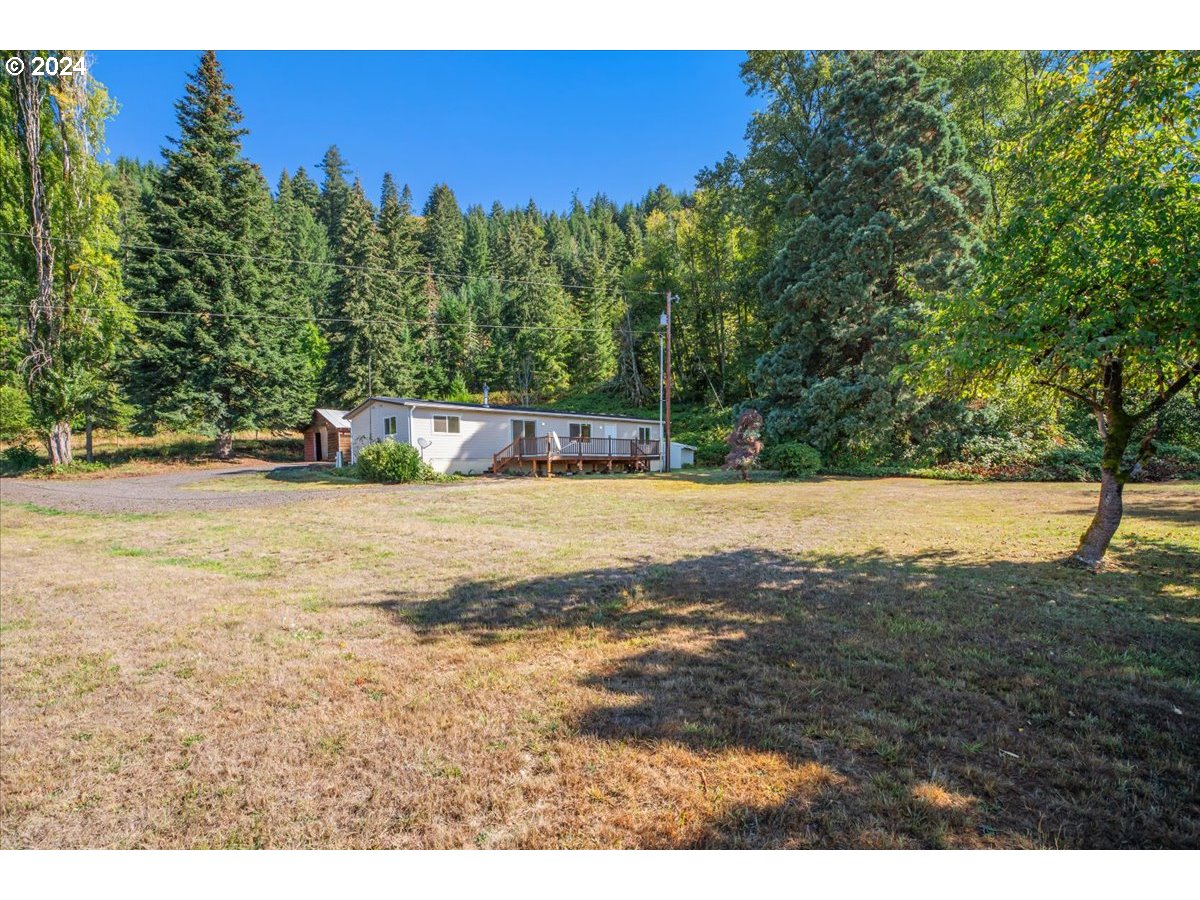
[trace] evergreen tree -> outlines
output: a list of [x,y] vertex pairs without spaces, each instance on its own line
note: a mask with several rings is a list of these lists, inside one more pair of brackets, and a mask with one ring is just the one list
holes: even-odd
[[466,217],[462,255],[463,263],[463,272],[468,281],[490,275],[491,263],[491,255],[489,245],[489,226],[486,214],[480,206],[472,206]]
[[499,235],[497,264],[505,297],[504,324],[511,326],[512,362],[509,383],[525,403],[539,397],[551,397],[565,390],[570,384],[568,361],[571,348],[569,328],[573,325],[571,304],[560,284],[547,253],[541,214],[531,202],[527,209],[506,215]]
[[446,389],[448,381],[440,353],[437,311],[442,296],[431,271],[427,271],[422,281],[419,297],[419,309],[415,320],[419,323],[414,330],[419,366],[417,381],[418,393],[427,396],[440,396]]
[[326,229],[330,246],[336,247],[341,239],[341,223],[349,201],[350,187],[346,177],[350,170],[336,145],[331,145],[325,154],[319,167],[323,174],[318,218]]
[[404,192],[398,192],[390,172],[384,174],[378,225],[382,243],[381,299],[397,320],[396,324],[387,326],[393,333],[395,349],[387,382],[394,393],[404,395],[414,392],[418,382],[418,349],[413,334],[413,323],[421,318],[421,294],[420,259],[416,223],[411,212],[411,194],[406,185]]
[[308,204],[297,190],[298,182],[304,190],[301,178],[290,179],[285,169],[278,184],[275,207],[277,227],[283,244],[284,257],[290,261],[285,274],[287,291],[296,314],[308,317],[322,317],[327,314],[329,297],[335,277],[327,235]]
[[424,219],[423,252],[439,288],[457,288],[462,267],[462,255],[464,235],[464,223],[462,214],[453,192],[446,184],[439,184],[433,188],[424,209]]
[[906,361],[904,351],[929,297],[956,286],[967,268],[985,200],[983,183],[964,162],[964,146],[946,113],[941,84],[926,79],[920,67],[905,53],[857,53],[841,65],[834,80],[833,94],[804,158],[811,192],[793,201],[800,220],[761,284],[774,324],[771,350],[759,360],[756,377],[766,411],[766,432],[775,439],[801,439],[820,449],[824,458],[896,458],[920,443],[936,409],[919,404],[897,381],[894,370]]
[[303,330],[280,280],[281,271],[255,259],[283,249],[273,225],[270,193],[258,170],[241,156],[242,118],[214,52],[205,52],[176,107],[180,135],[164,153],[165,163],[147,225],[155,249],[138,251],[132,266],[139,294],[158,314],[144,319],[134,375],[143,423],[205,429],[216,434],[216,456],[229,458],[235,429],[255,427],[289,427],[303,419],[314,397],[302,346]]
[[470,367],[467,377],[471,385],[480,390],[484,383],[495,389],[507,386],[514,368],[511,335],[507,329],[496,327],[504,324],[505,299],[498,280],[492,277],[474,279],[465,283],[460,290],[474,326],[474,342],[470,358]]
[[449,383],[457,379],[464,380],[471,371],[476,350],[476,344],[469,290],[464,286],[453,292],[446,292],[441,295],[436,313],[437,331],[437,356],[440,362],[444,380]]
[[305,206],[317,221],[321,222],[321,195],[319,187],[308,174],[304,166],[300,166],[291,180],[292,191],[296,200]]
[[306,187],[300,178],[290,179],[285,169],[278,184],[275,208],[276,229],[281,246],[280,257],[287,262],[280,267],[280,280],[294,314],[309,320],[303,324],[302,345],[310,380],[315,386],[323,380],[328,344],[317,321],[328,315],[330,308],[330,295],[336,276],[325,229],[317,220],[312,209],[297,193],[297,182],[304,191]]
[[[339,277],[333,293],[335,314],[330,331],[330,348],[323,394],[329,401],[345,406],[354,406],[368,396],[405,393],[413,382],[412,351],[405,324],[404,295],[395,291],[395,275],[387,270],[387,243],[376,222],[374,211],[357,180],[349,193],[341,224],[339,242],[335,249],[335,259],[339,267]],[[389,198],[389,219],[393,214],[397,201],[393,190]]]

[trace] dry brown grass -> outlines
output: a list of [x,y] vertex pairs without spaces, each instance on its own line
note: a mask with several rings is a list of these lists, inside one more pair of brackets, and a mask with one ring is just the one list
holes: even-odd
[[734,484],[706,476],[491,480],[369,494],[329,491],[290,506],[156,515],[61,514],[4,506],[0,732],[3,846],[672,847],[1200,846],[1200,490],[1196,484],[1133,486],[1110,572],[1096,577],[1055,563],[1090,516],[1094,486],[839,480]]
[[[231,463],[213,459],[213,439],[189,433],[163,432],[150,437],[97,429],[93,436],[94,465],[86,464],[84,436],[76,433],[73,445],[75,466],[54,471],[49,470],[45,446],[25,440],[21,442],[40,453],[40,468],[34,470],[31,477],[51,477],[58,480],[86,480],[159,474],[187,468],[226,467]],[[303,460],[303,435],[297,432],[243,431],[234,434],[234,449],[240,462],[253,462],[257,460],[298,461]],[[0,441],[0,451],[11,444]]]

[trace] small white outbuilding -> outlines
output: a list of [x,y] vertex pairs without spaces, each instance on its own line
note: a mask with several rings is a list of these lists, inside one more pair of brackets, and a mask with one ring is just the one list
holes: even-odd
[[671,441],[671,470],[677,470],[689,466],[695,466],[695,457],[696,447],[678,442]]

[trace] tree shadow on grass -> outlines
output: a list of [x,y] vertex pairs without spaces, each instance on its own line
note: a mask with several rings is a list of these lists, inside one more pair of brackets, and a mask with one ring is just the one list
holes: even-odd
[[360,478],[350,477],[331,465],[315,464],[302,466],[281,466],[269,470],[265,476],[268,480],[297,485],[354,485],[366,483]]
[[638,835],[644,845],[734,847],[823,846],[980,846],[1165,847],[1200,846],[1196,780],[1200,774],[1200,634],[1200,558],[1188,547],[1162,542],[1139,546],[1139,563],[1150,575],[1119,571],[1098,577],[1052,563],[976,562],[949,553],[787,556],[748,549],[656,564],[647,562],[512,583],[468,582],[431,601],[386,601],[426,641],[462,632],[484,645],[521,632],[586,629],[620,640],[637,635],[649,646],[578,675],[580,684],[603,691],[612,701],[584,710],[573,724],[577,734],[641,748],[686,748],[701,763],[737,751],[774,754],[797,771],[824,772],[773,803],[725,806],[688,831]]
[[[1126,494],[1124,515],[1131,520],[1147,519],[1170,523],[1176,523],[1200,529],[1200,494],[1188,499],[1182,499],[1171,497],[1141,495],[1135,490]],[[1071,511],[1070,514],[1092,515],[1095,510],[1094,504]]]

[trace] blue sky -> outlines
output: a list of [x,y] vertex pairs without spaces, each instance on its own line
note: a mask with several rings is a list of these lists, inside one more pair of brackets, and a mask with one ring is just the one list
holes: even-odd
[[[585,200],[601,190],[619,203],[636,199],[661,182],[676,190],[691,188],[695,174],[730,151],[742,152],[744,129],[757,101],[747,97],[738,73],[741,52],[230,52],[218,54],[249,128],[244,150],[274,184],[281,170],[306,166],[311,173],[329,144],[336,143],[374,200],[385,170],[412,187],[419,207],[434,184],[444,181],[453,188],[461,204],[526,204],[531,198],[544,209],[565,209],[575,191]],[[167,136],[177,134],[173,106],[200,54],[191,52],[95,51],[92,71],[121,106],[107,133],[110,154],[158,160]]]

